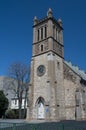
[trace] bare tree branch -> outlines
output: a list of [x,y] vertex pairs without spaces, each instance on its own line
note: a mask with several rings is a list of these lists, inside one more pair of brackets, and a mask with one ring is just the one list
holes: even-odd
[[[11,64],[11,65],[9,69],[9,76],[14,80],[11,80],[8,84],[9,88],[13,90],[17,96],[19,104],[19,118],[22,118],[21,109],[22,111],[22,99],[25,98],[24,104],[25,102],[24,106],[24,110],[25,108],[26,109],[27,96],[29,88],[27,87],[29,87],[28,83],[29,85],[30,70],[30,68],[26,65],[19,62],[15,63]],[[16,81],[16,87],[14,82],[14,81]],[[25,110],[24,111],[25,114]]]

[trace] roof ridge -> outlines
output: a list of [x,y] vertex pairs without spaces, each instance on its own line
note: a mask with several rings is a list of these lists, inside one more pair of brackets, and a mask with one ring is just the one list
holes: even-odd
[[65,63],[76,73],[82,78],[85,80],[86,80],[86,75],[85,71],[80,69],[79,67],[72,64],[72,62],[64,61],[64,63]]

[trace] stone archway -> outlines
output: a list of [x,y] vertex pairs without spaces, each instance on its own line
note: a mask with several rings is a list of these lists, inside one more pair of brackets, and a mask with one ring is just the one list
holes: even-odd
[[37,112],[37,119],[44,119],[45,117],[45,112],[44,99],[41,97],[40,96],[37,100],[36,104]]

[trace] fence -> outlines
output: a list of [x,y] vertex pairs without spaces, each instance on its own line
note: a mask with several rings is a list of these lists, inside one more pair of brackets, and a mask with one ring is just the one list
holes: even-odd
[[86,130],[86,122],[61,122],[57,123],[55,122],[47,123],[49,122],[41,123],[32,124],[24,123],[6,123],[8,122],[4,123],[6,122],[1,122],[0,125],[0,130]]

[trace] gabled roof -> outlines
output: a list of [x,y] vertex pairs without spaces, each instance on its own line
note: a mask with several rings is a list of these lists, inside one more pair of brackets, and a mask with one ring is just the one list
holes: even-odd
[[86,73],[82,70],[80,70],[78,66],[71,65],[73,64],[70,62],[64,61],[64,63],[68,65],[73,71],[83,79],[86,80]]

